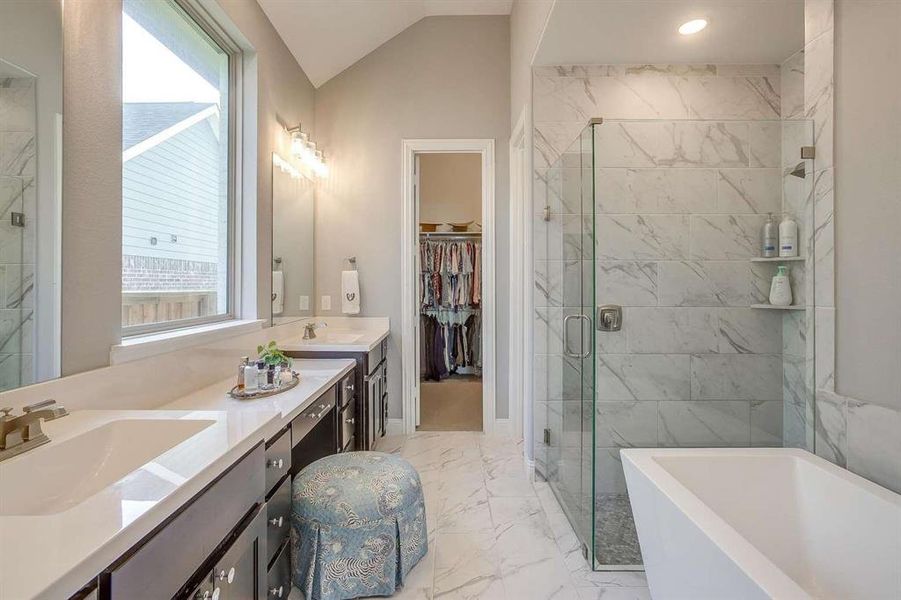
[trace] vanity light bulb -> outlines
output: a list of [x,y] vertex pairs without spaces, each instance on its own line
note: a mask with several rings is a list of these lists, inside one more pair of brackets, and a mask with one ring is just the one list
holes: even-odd
[[694,19],[682,24],[678,30],[681,35],[692,35],[701,31],[707,27],[708,23],[707,19]]

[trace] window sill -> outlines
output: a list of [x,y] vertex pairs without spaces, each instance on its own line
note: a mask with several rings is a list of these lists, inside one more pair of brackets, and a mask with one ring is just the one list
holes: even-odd
[[192,327],[183,329],[126,338],[119,344],[112,346],[110,352],[110,364],[115,365],[151,357],[181,349],[199,345],[212,343],[225,339],[263,329],[265,321],[259,318],[258,320],[234,320]]

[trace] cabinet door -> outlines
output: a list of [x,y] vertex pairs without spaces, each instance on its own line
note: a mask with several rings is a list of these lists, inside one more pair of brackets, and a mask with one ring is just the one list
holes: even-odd
[[214,585],[220,589],[219,600],[266,600],[266,542],[267,538],[266,519],[267,510],[264,504],[250,523],[234,542],[213,569]]
[[370,377],[367,385],[366,398],[367,412],[366,419],[367,435],[366,446],[368,450],[372,449],[379,427],[379,408],[380,380],[381,380],[380,371],[376,370]]

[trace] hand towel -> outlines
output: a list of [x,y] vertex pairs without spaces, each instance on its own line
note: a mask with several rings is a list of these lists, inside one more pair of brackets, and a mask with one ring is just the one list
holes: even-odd
[[272,313],[275,315],[280,315],[284,309],[284,275],[282,271],[272,271]]
[[360,313],[360,295],[358,271],[353,270],[349,271],[342,271],[342,313],[350,315],[355,315]]

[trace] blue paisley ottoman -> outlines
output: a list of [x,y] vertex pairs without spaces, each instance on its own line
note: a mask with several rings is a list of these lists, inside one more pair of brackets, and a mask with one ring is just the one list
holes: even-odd
[[370,596],[391,596],[408,573],[427,552],[427,531],[424,502],[419,475],[410,464],[398,456],[376,452],[352,452],[325,457],[311,464],[298,474],[293,483],[291,538],[293,583],[305,594],[306,600],[341,600]]

